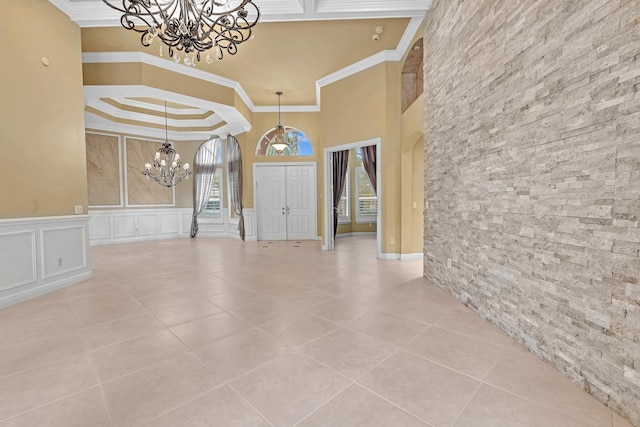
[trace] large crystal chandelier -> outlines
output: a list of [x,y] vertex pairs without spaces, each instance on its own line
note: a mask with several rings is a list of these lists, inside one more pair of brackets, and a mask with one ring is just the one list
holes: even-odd
[[[124,28],[141,33],[141,44],[149,47],[156,37],[169,47],[169,55],[177,62],[181,61],[179,52],[185,52],[184,63],[188,65],[195,65],[200,59],[200,54],[214,47],[216,59],[222,59],[224,51],[232,55],[236,54],[239,45],[251,38],[253,28],[260,19],[260,11],[252,0],[102,0],[107,5],[123,14],[120,21]],[[205,59],[209,63],[213,62],[208,52]],[[162,57],[162,45],[159,53]],[[121,2],[122,6],[114,4]]]
[[166,101],[165,103],[165,141],[156,153],[152,164],[147,162],[142,174],[147,176],[148,179],[153,179],[161,185],[167,187],[171,187],[175,185],[188,177],[191,172],[189,163],[185,163],[183,167],[180,156],[173,148],[171,144],[168,140],[168,123]]

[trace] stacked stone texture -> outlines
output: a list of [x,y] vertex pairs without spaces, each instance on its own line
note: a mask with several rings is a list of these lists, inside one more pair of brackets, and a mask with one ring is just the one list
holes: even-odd
[[425,197],[429,204],[425,217],[425,276],[444,288],[581,385],[593,395],[640,427],[640,0],[472,0],[435,0],[428,12],[425,31]]

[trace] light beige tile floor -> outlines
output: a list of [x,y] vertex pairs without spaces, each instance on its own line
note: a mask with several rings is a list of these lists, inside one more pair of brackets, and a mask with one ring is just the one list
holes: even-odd
[[382,261],[375,259],[375,238],[338,239],[335,252],[322,252],[318,242],[245,242],[202,238],[96,247],[90,248],[94,277],[86,282],[0,311],[0,427],[35,426],[222,426],[449,426],[630,427],[624,420],[422,276],[422,261]]

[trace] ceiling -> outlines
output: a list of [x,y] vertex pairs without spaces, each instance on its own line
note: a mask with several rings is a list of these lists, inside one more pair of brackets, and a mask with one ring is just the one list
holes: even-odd
[[[104,4],[103,0],[49,0],[82,28],[82,46],[86,63],[88,56],[125,55],[142,52],[142,60],[187,75],[200,75],[204,72],[232,83],[253,112],[277,111],[277,91],[282,91],[282,111],[320,111],[319,90],[322,86],[386,60],[399,60],[410,47],[411,42],[432,0],[254,0],[261,13],[261,22],[254,28],[254,39],[240,45],[236,55],[227,55],[221,60],[209,64],[202,59],[195,68],[172,63],[165,49],[162,59],[158,42],[146,48],[141,45],[138,33],[123,29],[120,24],[120,14]],[[87,126],[108,130],[110,123],[127,127],[129,132],[164,137],[164,100],[174,101],[168,105],[168,127],[176,139],[200,139],[203,134],[215,131],[236,133],[248,127],[237,111],[222,111],[219,105],[166,92],[148,93],[91,93],[85,88]],[[378,40],[372,40],[378,26],[384,29]],[[110,0],[112,4],[122,4],[122,0]]]
[[[398,17],[420,17],[424,16],[432,0],[254,0],[255,4],[260,8],[263,22],[304,21],[350,19],[364,19]],[[97,26],[119,26],[119,14],[106,6],[102,0],[48,0],[69,15],[73,21],[82,27]],[[121,0],[108,0],[113,4],[121,4]],[[238,3],[238,0],[231,0],[231,4]]]

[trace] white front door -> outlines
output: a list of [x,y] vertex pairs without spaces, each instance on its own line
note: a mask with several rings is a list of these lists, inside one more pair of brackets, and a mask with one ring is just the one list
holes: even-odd
[[286,166],[287,186],[287,238],[291,240],[307,240],[315,238],[317,233],[316,218],[317,213],[313,202],[315,201],[315,179],[314,168],[311,166]]
[[258,172],[256,189],[257,193],[257,202],[259,207],[258,228],[258,240],[287,240],[286,223],[286,177],[284,167],[258,167]]
[[258,217],[258,240],[312,240],[317,238],[316,172],[315,165],[286,165],[270,166],[262,165],[256,167],[256,210]]

